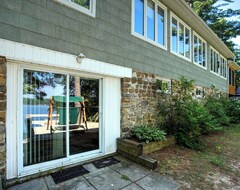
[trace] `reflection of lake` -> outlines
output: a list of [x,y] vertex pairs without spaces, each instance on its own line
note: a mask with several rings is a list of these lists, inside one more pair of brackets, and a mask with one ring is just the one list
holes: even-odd
[[24,121],[23,131],[24,135],[26,135],[28,131],[27,130],[27,124],[26,115],[31,114],[46,114],[46,118],[44,117],[34,117],[34,120],[39,121],[39,120],[43,120],[47,119],[48,111],[49,106],[47,105],[23,105],[23,123]]
[[24,115],[29,114],[48,114],[48,111],[49,105],[23,105],[23,113]]

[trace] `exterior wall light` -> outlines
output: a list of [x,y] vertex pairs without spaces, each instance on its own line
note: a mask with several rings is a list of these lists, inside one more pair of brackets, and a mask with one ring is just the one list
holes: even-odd
[[80,53],[76,58],[76,59],[78,63],[82,63],[83,59],[87,58],[86,57],[83,53]]

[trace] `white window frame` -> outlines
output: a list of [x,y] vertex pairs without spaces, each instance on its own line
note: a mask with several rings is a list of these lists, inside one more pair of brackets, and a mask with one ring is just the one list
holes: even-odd
[[[154,41],[148,38],[147,35],[147,0],[143,0],[144,2],[144,24],[143,22],[144,30],[144,35],[138,34],[140,33],[135,32],[134,28],[135,24],[134,12],[135,10],[135,0],[132,0],[132,11],[131,18],[132,22],[131,33],[132,35],[141,39],[148,42],[149,43],[161,48],[165,50],[167,50],[167,25],[167,7],[163,5],[163,4],[156,0],[152,0],[155,4],[155,39]],[[158,11],[158,7],[162,8],[164,11],[164,46],[158,43],[158,28],[157,30],[158,22],[157,15]]]
[[[170,12],[170,52],[177,56],[182,58],[186,60],[191,62],[192,60],[192,32],[191,27],[190,27],[183,21],[177,16],[172,12]],[[172,51],[172,23],[173,17],[174,17],[176,21],[177,19],[177,52]],[[179,53],[179,23],[181,23],[184,27],[184,56]],[[186,32],[185,28],[187,28],[188,29],[190,33],[189,34],[190,38],[189,42],[190,48],[190,56],[188,59],[185,54],[186,53],[185,50],[185,30]]]
[[[228,69],[227,64],[227,59],[217,51],[214,47],[210,46],[210,72],[224,79],[225,80],[227,80],[227,72],[228,74],[227,67]],[[218,60],[220,64],[221,59],[221,57],[223,61],[224,59],[223,66],[223,74],[222,76],[220,70],[217,71],[217,74],[215,71],[211,70],[211,64],[212,66],[211,59],[211,50],[213,51],[213,55],[215,51],[216,55],[218,55]],[[214,64],[216,64],[215,60],[215,56],[214,59]],[[225,73],[225,77],[224,75]]]
[[[208,53],[207,48],[207,42],[199,35],[194,31],[193,32],[193,36],[192,45],[193,59],[193,63],[201,68],[202,68],[206,70],[207,70],[208,57],[207,54],[208,56],[207,51]],[[198,62],[195,62],[194,51],[194,44],[195,46],[194,42],[195,44],[194,40],[194,36],[196,36],[199,43],[199,38],[202,42],[202,52],[201,52],[203,56],[203,43],[205,43],[205,66],[199,64],[199,48],[198,51]]]
[[90,0],[90,5],[89,9],[86,8],[82,6],[77,4],[78,3],[75,3],[70,0],[53,0],[60,3],[68,7],[76,10],[88,15],[92,17],[96,17],[96,0]]

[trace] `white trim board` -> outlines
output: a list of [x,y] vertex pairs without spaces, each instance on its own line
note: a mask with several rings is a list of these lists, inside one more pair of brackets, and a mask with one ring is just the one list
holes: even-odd
[[69,54],[51,50],[30,45],[16,42],[3,39],[0,38],[0,55],[12,60],[24,61],[38,64],[58,67],[70,69],[77,70],[85,72],[99,74],[114,77],[122,78],[126,77],[131,78],[132,76],[132,69],[125,67],[112,64],[95,60],[89,59],[87,58],[83,59],[82,63],[78,63],[76,60],[76,55]]

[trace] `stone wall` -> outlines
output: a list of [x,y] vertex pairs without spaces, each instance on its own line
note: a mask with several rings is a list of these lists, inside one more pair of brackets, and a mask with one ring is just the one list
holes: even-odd
[[121,121],[122,137],[126,137],[130,135],[130,130],[132,127],[142,125],[142,124],[153,125],[155,124],[157,100],[156,85],[156,76],[152,74],[148,74],[136,71],[133,71],[133,78],[126,78],[122,79],[121,84],[122,95],[121,108]]
[[[121,137],[127,137],[131,136],[130,130],[135,126],[145,125],[145,124],[149,126],[153,126],[157,124],[156,116],[157,112],[157,107],[159,98],[162,97],[157,91],[157,85],[156,83],[157,79],[162,79],[158,76],[153,74],[149,74],[137,71],[134,71],[132,77],[133,78],[123,78],[121,81],[121,91],[122,95],[121,106]],[[204,96],[198,99],[202,99],[210,95],[211,97],[214,93],[210,87],[201,87],[204,92]],[[177,87],[176,80],[172,80],[168,79],[171,81],[171,87],[172,93],[178,89]],[[226,97],[226,93],[219,93],[214,96],[220,96]],[[192,95],[195,96],[195,91],[194,89]]]
[[[5,134],[6,134],[5,126],[6,106],[6,58],[0,56],[0,175],[5,176],[5,169],[6,163],[5,165],[6,159],[6,138]],[[0,186],[1,188],[1,184]]]

